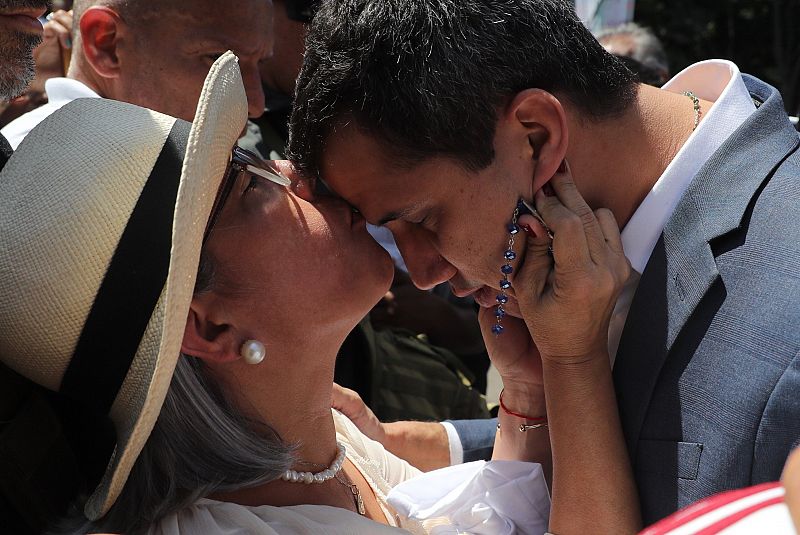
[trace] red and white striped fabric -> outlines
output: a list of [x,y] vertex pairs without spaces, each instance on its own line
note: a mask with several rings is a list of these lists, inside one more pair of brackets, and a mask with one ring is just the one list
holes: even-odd
[[797,535],[784,500],[784,490],[780,483],[768,483],[748,488],[719,494],[700,501],[666,518],[641,532],[640,535],[743,535],[748,534]]

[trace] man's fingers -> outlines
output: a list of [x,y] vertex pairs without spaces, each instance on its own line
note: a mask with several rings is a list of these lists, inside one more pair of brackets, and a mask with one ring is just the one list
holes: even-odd
[[73,20],[72,11],[67,12],[67,11],[60,10],[55,12],[49,24],[53,26],[58,36],[59,42],[64,49],[72,49],[72,28]]
[[492,326],[497,325],[496,307],[488,308],[481,307],[478,314],[478,318],[488,354],[491,360],[494,355],[498,355],[521,354],[530,347],[530,334],[524,321],[516,317],[506,316],[502,318],[503,333],[499,337],[491,331]]

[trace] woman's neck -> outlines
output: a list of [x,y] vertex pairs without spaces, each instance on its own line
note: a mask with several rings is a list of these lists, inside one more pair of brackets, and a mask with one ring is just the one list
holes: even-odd
[[[296,445],[294,471],[320,472],[330,466],[338,453],[335,428],[331,408],[331,401],[334,367],[339,344],[318,344],[316,350],[295,348],[281,353],[280,364],[258,369],[239,369],[230,377],[224,379],[226,391],[234,396],[235,402],[247,416],[267,424],[276,431],[286,444]],[[341,506],[349,505],[349,496],[345,493],[331,493],[328,484],[307,485],[276,480],[260,486],[211,496],[215,499],[253,506],[271,505],[319,504]]]
[[[335,430],[331,409],[332,388],[336,358],[345,335],[327,336],[324,340],[317,336],[312,340],[298,340],[298,336],[284,344],[276,340],[269,346],[266,360],[258,365],[249,365],[240,360],[228,365],[221,366],[215,371],[225,392],[232,397],[232,401],[247,417],[266,424],[276,431],[285,444],[296,445],[296,458],[301,461],[326,466],[333,461],[336,454],[336,443]],[[310,470],[295,465],[296,470]]]

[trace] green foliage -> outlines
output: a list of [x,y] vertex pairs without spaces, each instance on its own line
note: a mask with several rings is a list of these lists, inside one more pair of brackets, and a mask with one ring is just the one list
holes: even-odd
[[688,65],[702,59],[721,58],[733,60],[742,71],[757,76],[774,85],[782,92],[788,112],[795,114],[800,110],[800,0],[636,0],[635,21],[651,28],[664,43],[670,60],[671,73],[676,73]]

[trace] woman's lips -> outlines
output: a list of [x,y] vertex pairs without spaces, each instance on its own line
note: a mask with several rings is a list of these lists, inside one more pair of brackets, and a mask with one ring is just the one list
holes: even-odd
[[366,228],[366,220],[360,212],[355,212],[351,210],[351,229]]

